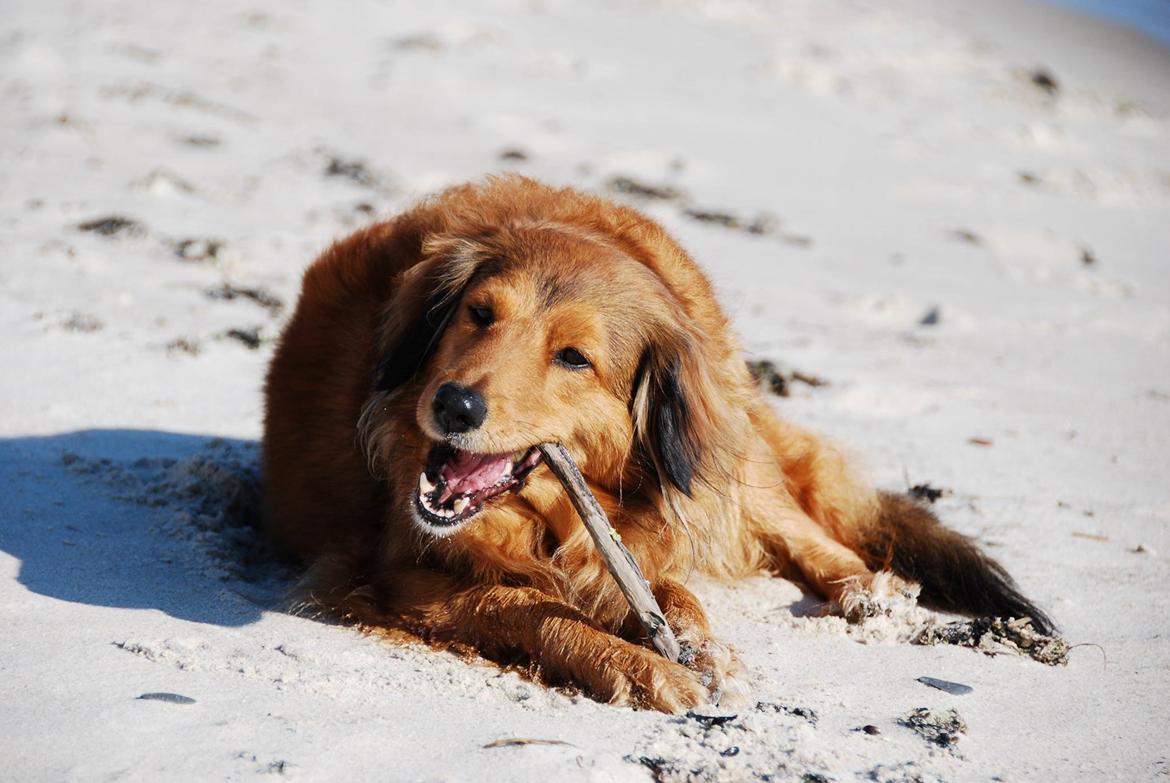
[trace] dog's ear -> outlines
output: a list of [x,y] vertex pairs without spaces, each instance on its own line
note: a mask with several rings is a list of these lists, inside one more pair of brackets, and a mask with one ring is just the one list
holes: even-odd
[[[392,307],[410,309],[409,317],[401,318],[406,313],[400,313],[401,328],[395,330],[395,334],[389,334],[375,372],[375,391],[390,393],[410,380],[425,364],[437,345],[461,298],[458,293],[441,289],[437,280],[430,279],[403,288]],[[419,271],[426,278],[425,270]]]
[[400,276],[395,293],[386,309],[380,334],[380,357],[375,370],[374,391],[389,393],[406,383],[419,372],[433,353],[460,303],[463,293],[485,256],[487,250],[473,241],[463,238],[433,238],[421,243],[423,260],[407,269]]
[[635,447],[658,475],[660,485],[665,491],[668,483],[689,497],[703,464],[703,446],[696,420],[697,402],[691,399],[691,391],[687,387],[682,356],[665,352],[649,346],[643,353],[635,380],[631,406],[635,433]]

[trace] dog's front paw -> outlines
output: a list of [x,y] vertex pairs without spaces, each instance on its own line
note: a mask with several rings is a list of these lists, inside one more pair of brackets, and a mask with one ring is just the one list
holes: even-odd
[[844,615],[849,622],[860,622],[870,617],[889,616],[913,608],[916,604],[920,588],[918,584],[905,580],[891,572],[884,571],[865,577],[852,577],[844,582],[837,600]]
[[678,714],[708,701],[708,692],[697,673],[678,663],[674,663],[645,648],[629,645],[617,651],[602,666],[600,680],[592,688],[597,696],[613,704],[625,704],[654,709],[665,713]]
[[698,674],[700,682],[707,688],[711,704],[726,707],[736,706],[746,701],[747,688],[743,680],[746,670],[732,649],[708,636],[696,628],[689,628],[677,635],[682,650],[678,661]]

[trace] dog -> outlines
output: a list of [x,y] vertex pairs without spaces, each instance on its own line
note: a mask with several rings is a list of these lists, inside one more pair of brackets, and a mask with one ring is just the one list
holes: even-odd
[[[743,666],[712,634],[702,606],[684,584],[694,571],[729,581],[764,571],[803,582],[852,620],[861,620],[900,593],[941,609],[974,615],[1031,618],[1035,629],[1050,633],[1053,624],[972,541],[942,526],[929,510],[908,497],[877,491],[859,480],[832,443],[776,416],[748,371],[730,325],[701,269],[661,227],[630,207],[572,189],[557,189],[514,174],[447,189],[387,222],[372,225],[331,246],[306,271],[297,308],[280,339],[267,376],[262,466],[266,529],[276,544],[307,563],[303,592],[316,609],[370,630],[408,635],[503,662],[524,662],[545,682],[572,684],[601,700],[677,713],[734,691]],[[563,443],[641,568],[685,652],[678,664],[651,651],[564,490],[541,460],[537,444]]]

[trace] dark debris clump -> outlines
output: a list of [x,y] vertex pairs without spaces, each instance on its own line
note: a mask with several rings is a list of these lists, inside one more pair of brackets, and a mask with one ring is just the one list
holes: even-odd
[[324,172],[325,176],[347,179],[359,185],[367,187],[375,187],[379,185],[379,179],[363,160],[347,159],[335,156],[329,156]]
[[1030,80],[1033,85],[1046,93],[1050,96],[1054,97],[1060,93],[1060,85],[1054,74],[1050,71],[1044,68],[1038,68],[1030,73]]
[[249,328],[237,328],[229,329],[224,335],[226,338],[238,341],[251,350],[255,350],[259,348],[263,341],[259,327],[251,327]]
[[907,727],[931,743],[947,748],[953,747],[968,730],[967,724],[955,709],[951,709],[937,712],[925,707],[918,707],[897,720],[899,724]]
[[119,215],[110,215],[84,222],[78,225],[78,230],[95,233],[102,236],[111,237],[123,234],[134,235],[145,233],[144,227],[138,221]]
[[785,397],[790,396],[792,384],[798,382],[815,388],[829,385],[828,381],[820,377],[798,371],[785,368],[773,361],[766,359],[747,362],[748,371],[764,389],[778,396]]
[[950,490],[937,488],[928,483],[921,483],[911,487],[906,493],[918,500],[924,501],[929,504],[932,504],[948,493],[949,495]]
[[606,183],[608,188],[612,191],[628,195],[655,200],[675,200],[685,198],[685,192],[671,185],[657,184],[640,181],[628,176],[614,176]]
[[789,705],[770,702],[761,701],[756,703],[756,710],[762,712],[770,712],[798,717],[803,719],[813,726],[817,725],[819,718],[815,711],[806,707]]
[[975,618],[925,628],[912,640],[912,644],[925,645],[948,644],[976,649],[988,655],[1007,654],[1026,655],[1041,663],[1054,666],[1067,664],[1070,646],[1064,639],[1040,633],[1033,628],[1031,619]]
[[228,301],[239,299],[246,299],[252,301],[268,310],[274,316],[278,315],[283,309],[284,303],[279,297],[267,290],[259,287],[248,287],[238,286],[229,283],[225,283],[218,287],[209,289],[205,293],[209,298]]

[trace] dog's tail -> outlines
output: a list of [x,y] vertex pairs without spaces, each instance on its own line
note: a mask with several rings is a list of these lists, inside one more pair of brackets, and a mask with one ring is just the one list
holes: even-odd
[[892,569],[896,573],[921,584],[920,601],[931,607],[968,615],[1010,618],[1030,618],[1035,629],[1042,634],[1052,634],[1056,627],[1047,615],[1021,593],[1012,578],[1000,564],[982,552],[972,540],[943,526],[934,514],[922,504],[906,496],[883,492],[879,494],[880,509],[877,517],[862,537],[863,556],[869,558],[871,567]]

